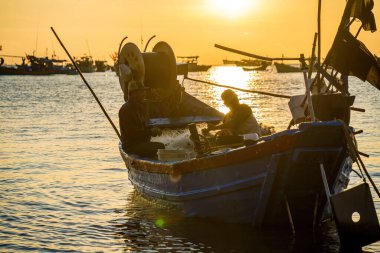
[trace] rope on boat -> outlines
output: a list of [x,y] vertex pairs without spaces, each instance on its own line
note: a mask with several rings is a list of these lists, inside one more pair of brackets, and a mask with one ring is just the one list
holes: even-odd
[[186,76],[183,78],[192,81],[199,82],[215,86],[219,87],[232,89],[240,91],[249,93],[253,93],[265,95],[282,98],[290,99],[292,97],[285,95],[277,94],[266,92],[254,90],[250,90],[238,88],[236,87],[219,84],[214,83],[197,79],[194,79]]
[[83,81],[88,88],[100,107],[106,117],[113,128],[119,139],[121,140],[121,136],[118,130],[111,119],[106,111],[98,98],[93,90],[84,77],[82,73],[76,63],[73,59],[61,40],[55,31],[53,27],[51,27],[51,29],[55,36],[66,53],[74,66],[81,77]]
[[[364,174],[361,170],[361,168],[363,169],[367,177],[372,185],[378,196],[380,199],[380,193],[364,164],[360,156],[360,152],[358,151],[357,146],[355,143],[355,137],[350,134],[350,131],[346,123],[341,120],[338,120],[341,122],[343,130],[346,140],[350,156],[357,164],[361,173]],[[365,178],[363,174],[363,176],[364,183],[365,182]]]

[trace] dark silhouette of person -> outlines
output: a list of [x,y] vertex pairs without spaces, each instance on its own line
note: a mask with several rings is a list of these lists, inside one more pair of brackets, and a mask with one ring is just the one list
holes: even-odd
[[147,89],[142,82],[131,80],[128,84],[128,99],[119,110],[119,120],[122,144],[123,149],[127,152],[150,158],[157,158],[157,150],[165,148],[164,144],[159,142],[151,142],[150,140],[152,136],[156,136],[162,133],[161,129],[156,127],[150,128],[146,127],[145,107],[143,102],[145,98],[145,90]]
[[252,112],[252,109],[248,105],[240,103],[238,97],[236,93],[230,89],[226,89],[221,95],[221,97],[224,103],[230,110],[225,116],[222,123],[217,125],[213,125],[209,124],[205,132],[212,130],[221,130],[217,134],[221,136],[238,135],[242,135],[252,133],[257,133],[260,138],[261,132],[260,127],[257,121]]

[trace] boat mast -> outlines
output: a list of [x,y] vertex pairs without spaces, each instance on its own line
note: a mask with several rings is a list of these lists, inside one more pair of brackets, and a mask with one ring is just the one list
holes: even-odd
[[[321,66],[321,10],[322,0],[318,0],[318,16],[317,20],[318,26],[318,58],[317,60],[318,66]],[[320,82],[320,74],[318,71],[317,81],[318,85]],[[318,86],[319,88],[319,85]]]

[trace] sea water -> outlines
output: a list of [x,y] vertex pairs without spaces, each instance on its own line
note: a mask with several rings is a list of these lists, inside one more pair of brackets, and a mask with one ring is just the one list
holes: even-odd
[[[0,252],[339,252],[339,242],[335,230],[326,225],[321,236],[299,233],[294,237],[289,233],[281,234],[276,231],[256,231],[246,225],[236,225],[202,219],[182,218],[174,211],[147,201],[138,196],[128,180],[128,173],[118,151],[118,138],[87,88],[78,76],[54,75],[50,76],[0,76]],[[379,91],[370,85],[355,78],[350,78],[350,92],[357,96],[354,106],[367,109],[365,113],[352,112],[351,125],[357,130],[363,129],[364,133],[357,136],[359,150],[371,156],[363,159],[374,181],[380,187],[380,168]],[[304,90],[303,78],[301,73],[281,74],[266,72],[245,72],[239,67],[215,66],[207,72],[192,73],[191,77],[247,89],[290,95],[302,94]],[[241,101],[251,107],[258,121],[274,127],[277,132],[283,130],[288,126],[291,116],[287,104],[288,100],[249,93],[237,92]],[[85,77],[93,88],[113,122],[118,126],[118,111],[123,102],[123,96],[115,72],[85,74]],[[184,81],[186,91],[223,112],[228,112],[219,98],[224,89],[204,84]],[[161,138],[171,148],[180,146],[189,148],[188,133],[181,132],[174,135],[166,134]],[[371,251],[380,252],[380,242],[364,248]],[[362,181],[352,173],[350,187]],[[372,190],[378,215],[380,211],[380,203]]]

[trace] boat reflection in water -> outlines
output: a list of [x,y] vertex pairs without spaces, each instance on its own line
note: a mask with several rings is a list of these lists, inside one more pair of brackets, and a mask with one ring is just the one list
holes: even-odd
[[339,252],[339,239],[337,238],[336,231],[330,224],[325,224],[322,229],[322,232],[315,235],[309,232],[305,233],[299,233],[294,238],[288,230],[255,230],[251,225],[233,224],[213,221],[208,219],[194,218],[186,218],[178,215],[178,211],[172,208],[144,199],[136,192],[131,192],[128,197],[128,203],[123,211],[125,216],[112,221],[117,237],[121,238],[125,243],[125,252],[141,252],[151,250],[155,252],[283,252]]

